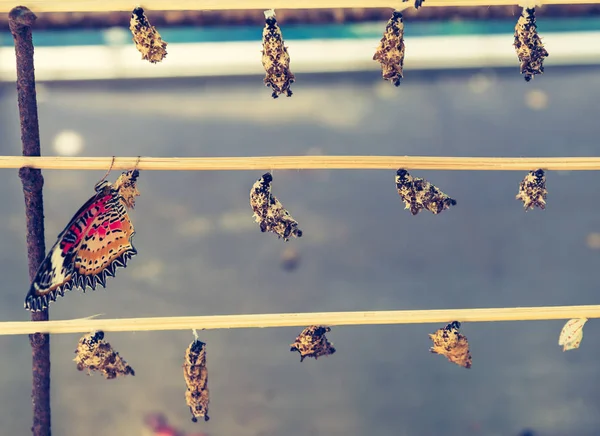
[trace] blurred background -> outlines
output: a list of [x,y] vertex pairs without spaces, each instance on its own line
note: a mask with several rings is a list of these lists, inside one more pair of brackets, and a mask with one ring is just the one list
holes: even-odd
[[[130,41],[128,14],[120,14],[117,22],[46,18],[34,35],[42,154],[69,156],[248,156],[287,155],[596,156],[600,132],[597,116],[600,87],[600,17],[593,11],[538,13],[538,28],[549,52],[545,74],[525,83],[512,46],[514,25],[520,12],[516,7],[502,13],[496,8],[481,16],[473,12],[406,20],[405,78],[399,89],[382,80],[378,64],[370,59],[385,27],[386,14],[344,19],[279,19],[297,78],[292,97],[273,100],[264,84],[260,58],[262,25],[254,12],[232,24],[225,19],[197,27],[148,13],[169,45],[167,59],[157,66],[145,63]],[[425,212],[412,217],[396,192],[393,171],[274,171],[273,192],[298,221],[304,237],[286,243],[259,230],[248,202],[249,190],[262,171],[214,172],[142,172],[138,184],[141,194],[131,214],[137,233],[133,242],[140,253],[99,291],[71,292],[50,307],[53,320],[100,315],[105,318],[324,311],[464,308],[598,304],[600,225],[595,172],[549,172],[547,209],[525,212],[515,197],[524,172],[416,171],[459,202],[437,217]],[[135,370],[136,376],[109,381],[77,371],[73,360],[79,335],[52,336],[52,391],[53,435],[152,435],[147,416],[159,412],[181,434],[218,436],[507,435],[596,435],[600,433],[600,395],[597,391],[600,327],[594,320],[587,323],[581,349],[564,353],[557,343],[563,321],[462,324],[469,341],[474,365],[467,371],[430,352],[428,335],[443,325],[334,327],[328,336],[338,351],[332,356],[302,362],[288,348],[302,328],[205,331],[199,336],[207,345],[211,421],[194,424],[184,399],[183,358],[193,332],[107,333],[106,338]],[[22,305],[28,286],[23,195],[16,169],[0,171],[0,280],[0,320],[28,320]],[[31,350],[26,336],[1,336],[0,341],[0,419],[2,434],[27,435],[31,426]],[[88,199],[104,171],[43,171],[47,248],[75,212]],[[0,153],[7,156],[21,153],[11,34],[5,29],[0,35]]]

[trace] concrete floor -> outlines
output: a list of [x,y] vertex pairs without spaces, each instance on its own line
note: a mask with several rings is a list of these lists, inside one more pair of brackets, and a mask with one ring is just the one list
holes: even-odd
[[[418,172],[458,201],[458,205],[436,217],[424,212],[415,217],[405,210],[396,192],[393,171],[274,171],[274,192],[299,222],[305,236],[286,245],[271,234],[262,234],[251,217],[247,193],[261,171],[232,172],[142,172],[139,183],[142,194],[133,213],[138,254],[102,291],[72,292],[52,306],[51,318],[165,316],[339,310],[423,309],[578,304],[598,304],[600,252],[585,245],[588,234],[600,231],[597,173],[589,172],[549,172],[547,210],[526,213],[515,197],[523,172]],[[73,361],[78,335],[58,335],[52,338],[52,382],[53,434],[68,436],[141,435],[143,414],[162,410],[175,425],[216,436],[515,435],[530,427],[537,436],[595,435],[600,432],[598,377],[600,325],[592,320],[586,326],[582,348],[564,354],[557,343],[562,321],[463,324],[471,345],[474,366],[468,371],[429,353],[428,333],[443,325],[336,327],[327,335],[338,350],[332,357],[302,362],[288,350],[300,328],[201,332],[201,339],[208,343],[210,422],[193,424],[184,401],[183,352],[193,337],[191,332],[114,333],[106,336],[136,371],[136,377],[108,381],[78,372]],[[299,77],[292,98],[272,100],[260,77],[237,79],[53,84],[41,85],[39,106],[43,153],[57,155],[54,139],[62,130],[74,130],[83,137],[82,156],[208,156],[332,154],[488,156],[592,156],[598,154],[600,81],[599,69],[554,69],[526,84],[515,70],[409,74],[399,90],[380,80],[377,73]],[[21,307],[28,287],[22,193],[16,169],[0,171],[0,281],[0,320],[26,320],[29,314]],[[30,350],[26,337],[0,337],[0,419],[3,434],[30,434]],[[103,172],[43,171],[47,246],[92,192]],[[14,84],[0,85],[0,155],[20,154],[19,129]],[[301,256],[300,266],[290,273],[279,266],[284,248],[295,247]]]

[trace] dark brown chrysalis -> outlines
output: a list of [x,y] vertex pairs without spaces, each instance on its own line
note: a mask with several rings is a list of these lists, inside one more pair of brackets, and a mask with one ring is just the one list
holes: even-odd
[[403,65],[405,53],[404,36],[404,26],[402,13],[398,11],[394,11],[386,26],[383,36],[373,58],[381,64],[383,79],[388,80],[396,86],[399,86],[403,77]]
[[289,240],[290,236],[298,237],[302,237],[302,232],[298,227],[298,223],[282,205],[276,197],[271,192],[271,183],[273,179],[271,173],[266,173],[253,184],[250,194],[250,204],[254,212],[253,216],[259,225],[262,232],[271,232],[276,234],[285,241]]
[[282,33],[277,23],[274,10],[265,10],[265,26],[263,30],[262,42],[263,46],[262,57],[262,63],[266,73],[264,80],[265,85],[272,89],[272,97],[275,98],[284,93],[289,97],[293,94],[289,86],[295,81],[295,76],[290,70],[290,57],[284,42]]
[[535,8],[528,8],[524,7],[523,11],[516,24],[514,45],[520,64],[520,72],[524,75],[525,81],[529,82],[534,76],[544,72],[543,62],[545,57],[549,55],[545,48],[537,32],[537,28],[535,16]]
[[409,209],[413,215],[417,215],[420,210],[424,209],[428,210],[434,214],[438,214],[452,206],[457,204],[456,200],[451,198],[429,182],[422,178],[413,177],[404,169],[399,169],[396,174],[396,186],[399,194],[406,205],[405,209]]
[[332,328],[323,326],[309,326],[302,331],[301,333],[291,345],[290,351],[297,351],[301,357],[300,361],[302,362],[306,357],[313,357],[315,360],[319,357],[333,354],[336,350],[330,342],[326,339],[325,333],[330,332]]
[[130,23],[130,27],[136,47],[142,55],[142,59],[154,63],[161,62],[167,55],[166,47],[168,43],[162,40],[160,35],[156,28],[150,24],[142,8],[137,6],[133,11]]
[[470,354],[469,345],[466,337],[459,333],[460,325],[459,321],[455,321],[439,329],[428,337],[433,341],[433,347],[430,348],[430,352],[445,356],[449,361],[465,368],[470,368],[472,364],[472,358]]
[[113,379],[118,376],[135,375],[134,371],[119,354],[113,349],[109,343],[103,341],[104,334],[101,330],[84,336],[80,339],[76,351],[75,349],[76,356],[74,359],[80,372],[86,369],[89,375],[94,371],[98,371],[108,379]]
[[206,365],[206,344],[196,339],[186,349],[183,372],[187,388],[185,395],[187,405],[189,406],[193,422],[197,422],[199,417],[208,422],[209,391],[207,385],[208,377]]
[[530,171],[520,183],[519,188],[519,192],[516,197],[516,199],[520,200],[524,203],[524,207],[526,211],[535,207],[545,209],[547,194],[545,172],[541,169]]

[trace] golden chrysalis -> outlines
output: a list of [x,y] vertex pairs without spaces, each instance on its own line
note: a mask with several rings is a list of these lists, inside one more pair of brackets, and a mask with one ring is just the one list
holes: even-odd
[[119,354],[112,348],[110,344],[104,341],[104,332],[98,331],[84,336],[80,339],[76,351],[75,349],[76,356],[74,359],[80,372],[86,369],[89,375],[94,371],[98,371],[108,379],[113,379],[118,376],[135,375],[134,371]]
[[325,333],[330,332],[332,328],[323,326],[310,326],[305,328],[291,345],[290,351],[297,351],[301,357],[300,361],[302,362],[306,357],[312,357],[316,359],[319,357],[333,354],[336,350],[330,342],[326,339]]
[[403,77],[403,65],[405,53],[403,16],[401,12],[395,10],[387,24],[382,38],[373,58],[381,64],[383,79],[391,81],[395,86],[399,86]]
[[206,344],[196,339],[186,348],[183,370],[184,377],[187,388],[185,395],[187,405],[189,406],[193,422],[197,422],[198,418],[202,418],[206,421],[208,421],[209,390],[207,386],[208,381],[206,363]]
[[292,93],[290,86],[295,80],[295,76],[290,69],[290,57],[287,48],[284,43],[283,36],[276,19],[274,10],[271,9],[264,12],[265,16],[265,26],[263,30],[262,41],[263,48],[262,55],[262,63],[266,73],[264,80],[265,85],[272,89],[272,97],[277,99],[280,94],[286,93],[287,97],[291,97]]
[[532,209],[535,207],[545,209],[547,194],[545,172],[541,169],[530,171],[520,183],[519,188],[519,192],[516,196],[516,199],[521,200],[524,204],[525,210]]
[[433,343],[433,347],[430,348],[430,352],[445,356],[449,361],[465,368],[470,368],[472,364],[472,358],[470,354],[467,338],[459,332],[460,326],[460,322],[455,321],[431,334],[429,336]]
[[424,209],[428,210],[434,214],[438,214],[452,206],[457,204],[456,200],[451,198],[425,179],[413,177],[404,169],[399,169],[396,174],[396,186],[398,193],[406,205],[405,209],[409,209],[413,215],[418,214],[420,210]]
[[167,55],[166,47],[168,43],[162,40],[160,35],[156,28],[150,24],[144,12],[143,8],[137,7],[133,10],[130,22],[130,27],[136,47],[142,55],[142,59],[154,63],[161,62]]
[[250,204],[254,212],[253,216],[259,225],[262,232],[271,232],[276,234],[285,241],[289,240],[290,236],[298,237],[302,237],[302,232],[298,227],[298,223],[282,205],[276,197],[271,192],[271,183],[273,179],[271,173],[266,173],[253,184],[250,194]]
[[549,55],[545,48],[537,31],[537,27],[535,15],[535,8],[530,8],[524,7],[515,27],[514,45],[520,64],[520,72],[528,83],[534,76],[544,72],[543,62],[545,57]]

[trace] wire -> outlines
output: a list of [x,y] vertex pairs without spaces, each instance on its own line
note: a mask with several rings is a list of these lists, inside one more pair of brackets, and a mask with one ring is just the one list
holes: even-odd
[[[528,171],[540,168],[546,170],[569,170],[573,171],[592,170],[600,170],[600,157],[450,157],[428,156],[272,156],[250,157],[141,157],[116,157],[112,170],[125,170],[135,167],[141,170],[202,171],[246,170],[323,169],[384,169],[455,170],[501,171]],[[26,167],[43,169],[98,170],[106,171],[111,165],[113,157],[65,157],[49,156],[35,157],[13,156],[0,156],[0,168],[17,168]]]
[[541,320],[561,320],[577,318],[600,318],[600,304],[586,306],[565,306],[463,309],[341,312],[261,314],[173,317],[106,319],[92,319],[88,318],[69,320],[34,322],[0,322],[0,335],[32,334],[37,332],[57,334],[72,333],[86,333],[99,330],[115,332],[132,331],[163,331],[199,329],[203,330],[243,328],[294,327],[305,327],[311,325],[337,326],[448,323],[453,321],[468,322],[526,321]]
[[[212,10],[289,9],[370,8],[397,8],[403,6],[403,1],[379,0],[240,0],[145,0],[142,5],[149,10]],[[121,0],[29,0],[26,5],[34,12],[85,12],[130,11],[136,6],[136,2]],[[518,5],[520,0],[427,0],[423,3],[423,7],[455,7],[459,6],[474,7],[480,6],[487,7],[491,6]],[[600,0],[541,0],[543,5],[560,4],[571,5],[576,4],[598,4]],[[15,1],[0,0],[0,12],[9,12],[15,5]]]

